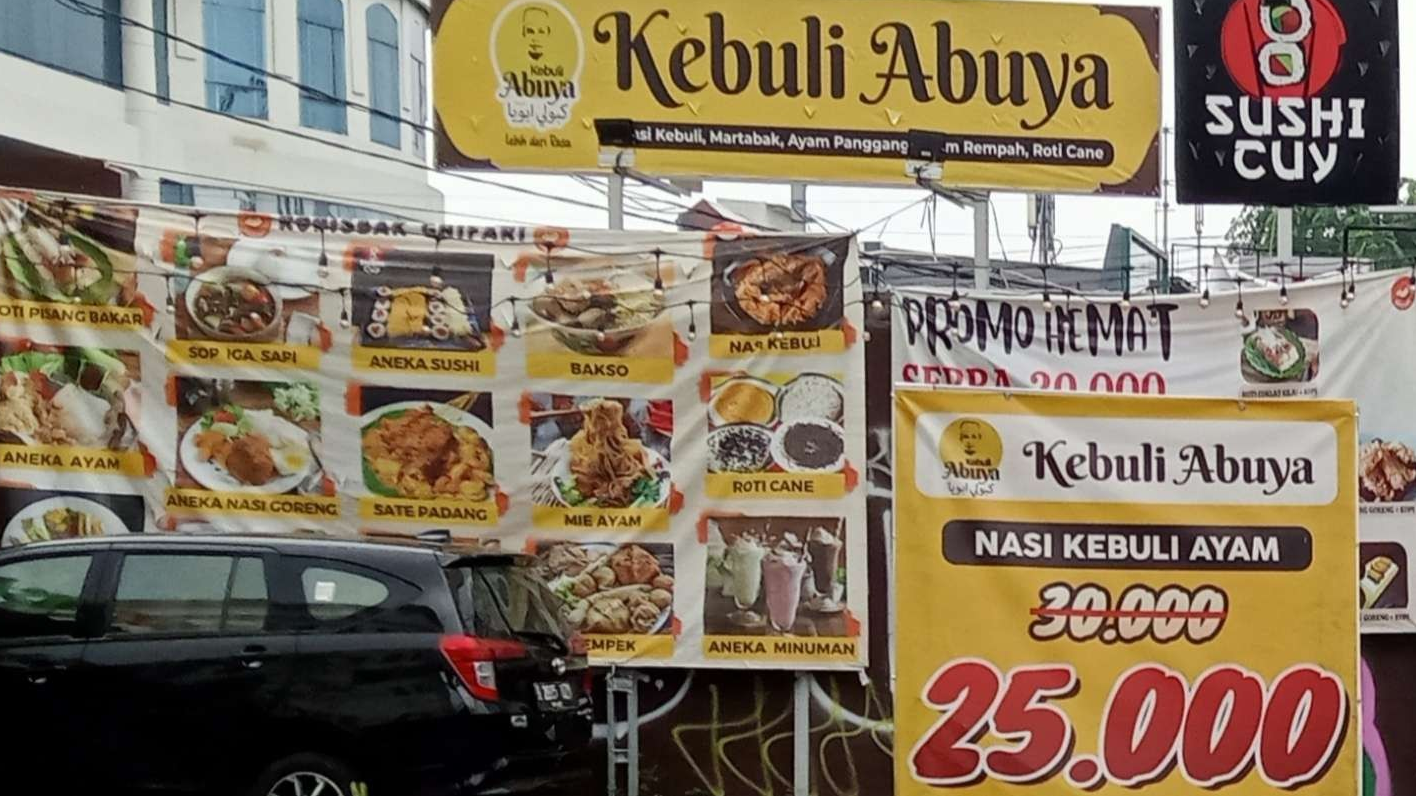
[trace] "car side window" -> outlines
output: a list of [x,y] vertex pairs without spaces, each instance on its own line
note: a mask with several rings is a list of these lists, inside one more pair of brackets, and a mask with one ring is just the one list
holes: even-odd
[[124,557],[119,574],[109,629],[110,634],[203,634],[255,632],[264,627],[269,608],[264,563],[260,558],[221,555],[154,554],[129,554]]
[[30,559],[0,565],[0,639],[43,637],[67,637],[75,634],[80,598],[93,560],[88,554]]
[[315,566],[304,568],[301,574],[305,603],[311,616],[318,621],[327,622],[347,619],[362,611],[380,606],[390,597],[390,590],[382,581],[349,571]]

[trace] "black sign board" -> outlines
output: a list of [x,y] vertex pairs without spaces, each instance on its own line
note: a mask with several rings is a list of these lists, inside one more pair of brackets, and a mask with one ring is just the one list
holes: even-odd
[[1174,149],[1180,201],[1187,203],[1307,204],[1325,205],[1394,203],[1397,197],[1399,158],[1399,92],[1397,0],[1175,0],[1177,141]]

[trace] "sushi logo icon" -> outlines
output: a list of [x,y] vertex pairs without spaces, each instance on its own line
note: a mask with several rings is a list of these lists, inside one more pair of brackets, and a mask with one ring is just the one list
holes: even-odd
[[1224,65],[1237,86],[1248,95],[1255,97],[1315,97],[1326,87],[1339,68],[1347,36],[1343,20],[1331,0],[1238,0],[1229,9],[1221,28],[1221,48]]
[[[569,122],[572,108],[582,92],[580,77],[584,59],[583,34],[569,11],[556,0],[523,0],[504,7],[491,26],[491,59],[496,82],[496,94],[510,126],[544,131],[562,128]],[[560,139],[552,137],[551,143],[554,147]]]
[[1000,479],[1000,468],[1003,455],[1003,445],[1000,434],[992,425],[981,419],[973,417],[964,417],[955,420],[946,427],[939,442],[939,454],[947,478],[974,481],[995,481]]

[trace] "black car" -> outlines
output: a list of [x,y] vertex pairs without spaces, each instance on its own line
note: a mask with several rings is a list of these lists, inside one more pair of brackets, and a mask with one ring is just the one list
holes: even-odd
[[555,597],[535,575],[526,556],[487,553],[463,554],[444,548],[311,538],[135,535],[29,545],[0,552],[0,700],[5,718],[5,792],[28,796],[144,790],[263,796],[377,796],[388,794],[587,791],[592,720],[589,672],[581,643],[563,626]]

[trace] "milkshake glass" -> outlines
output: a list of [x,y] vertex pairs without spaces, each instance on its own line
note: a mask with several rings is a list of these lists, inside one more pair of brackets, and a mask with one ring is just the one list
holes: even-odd
[[762,565],[762,569],[769,619],[773,629],[780,633],[790,633],[794,627],[801,596],[802,584],[807,566],[805,559],[799,552],[777,549],[766,557]]

